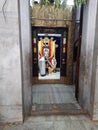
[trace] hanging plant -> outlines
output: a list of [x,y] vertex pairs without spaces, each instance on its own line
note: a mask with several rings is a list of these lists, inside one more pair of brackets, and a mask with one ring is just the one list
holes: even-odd
[[55,6],[56,8],[60,8],[61,2],[61,0],[55,0]]
[[[55,8],[61,8],[59,7],[66,8],[67,4],[67,1],[69,0],[40,0],[40,4],[41,6],[44,5],[48,6],[49,5],[54,5]],[[82,5],[82,4],[86,4],[87,2],[87,0],[74,0],[74,3],[75,7],[78,7]],[[36,0],[35,1],[33,0],[33,2],[36,2]]]
[[42,5],[46,5],[46,6],[50,5],[54,5],[55,8],[60,8],[61,2],[61,0],[54,0],[56,1],[52,0],[41,0],[40,3]]
[[43,5],[50,5],[50,1],[48,0],[41,0],[40,4]]
[[78,7],[82,5],[82,4],[86,4],[87,2],[87,0],[74,0],[75,6],[76,7]]

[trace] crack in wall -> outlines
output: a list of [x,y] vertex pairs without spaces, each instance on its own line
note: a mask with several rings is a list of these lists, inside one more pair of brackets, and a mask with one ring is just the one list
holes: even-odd
[[5,0],[2,7],[2,11],[5,22],[6,22],[6,18],[5,11],[5,6],[8,0]]

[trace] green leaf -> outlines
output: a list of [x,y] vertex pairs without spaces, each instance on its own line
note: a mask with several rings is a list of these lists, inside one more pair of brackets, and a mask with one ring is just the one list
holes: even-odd
[[87,2],[87,0],[75,0],[75,6],[77,7],[83,4],[86,4]]

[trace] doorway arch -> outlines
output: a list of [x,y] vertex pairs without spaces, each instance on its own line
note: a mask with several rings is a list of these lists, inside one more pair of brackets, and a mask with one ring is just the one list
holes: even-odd
[[[21,55],[21,59],[22,77],[22,86],[23,108],[23,112],[24,118],[30,114],[32,106],[32,96],[31,92],[32,85],[32,81],[31,77],[32,73],[32,63],[31,56],[32,58],[31,36],[30,19],[30,13],[29,0],[27,1],[22,0],[20,1],[19,2],[19,13],[20,19],[19,17],[20,29],[20,35],[21,49],[20,47]],[[81,105],[82,105],[84,109],[88,111],[91,116],[93,115],[93,112],[92,112],[94,108],[93,108],[95,88],[94,88],[93,92],[92,90],[91,92],[92,88],[91,84],[93,84],[93,81],[91,82],[90,83],[88,78],[88,80],[89,84],[86,84],[91,86],[89,87],[87,87],[86,90],[86,92],[84,86],[86,85],[85,82],[83,81],[82,83],[81,79],[80,79],[79,86],[79,101]],[[89,11],[86,7],[84,14],[86,11],[87,16],[84,22],[83,23],[87,22],[86,23],[86,25],[90,24],[89,21],[91,16],[89,16],[90,12],[91,5],[93,0],[90,0],[89,5],[88,3],[89,9]],[[83,65],[82,67],[83,60],[81,60],[83,57],[83,49],[81,52],[80,74],[80,78],[81,78],[85,78],[85,74],[84,76],[82,72]],[[95,57],[93,56],[98,54],[92,53],[92,59],[91,59],[93,63],[92,63],[91,67],[95,66],[96,61],[97,61]],[[91,74],[91,78],[93,76],[96,69],[96,67],[95,67],[90,70]],[[89,96],[90,98],[88,100],[88,96],[85,98],[87,90],[89,90]],[[93,41],[93,45],[94,49],[92,50],[94,53],[95,46],[95,41]],[[85,34],[88,34],[87,32],[89,32],[90,33],[89,36],[91,35],[89,28]],[[97,0],[94,4],[95,7],[97,7]],[[84,39],[85,41],[85,35],[82,38],[82,43]],[[86,103],[90,103],[91,101],[91,105],[89,104],[88,108]],[[93,24],[96,20],[95,15],[93,22]],[[95,13],[96,13],[96,8],[95,11],[94,9]],[[85,25],[84,28],[83,30],[85,30]],[[93,38],[94,40],[94,36],[93,34]],[[92,14],[91,14],[92,16],[94,15]],[[94,27],[96,26],[94,25],[93,25]],[[88,42],[87,40],[86,43]],[[85,58],[84,61],[85,63]],[[92,96],[93,98],[90,97]],[[91,79],[93,80],[95,79]],[[85,99],[85,103],[84,101]]]

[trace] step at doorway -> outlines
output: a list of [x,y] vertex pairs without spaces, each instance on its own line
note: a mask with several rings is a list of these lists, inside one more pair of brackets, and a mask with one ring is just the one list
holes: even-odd
[[73,85],[56,84],[39,84],[41,85],[35,84],[37,85],[33,85],[32,90],[32,115],[47,114],[45,115],[50,114],[62,114],[66,113],[68,114],[73,113],[71,114],[80,113],[84,113],[84,112],[78,103],[75,97],[75,86]]

